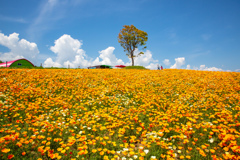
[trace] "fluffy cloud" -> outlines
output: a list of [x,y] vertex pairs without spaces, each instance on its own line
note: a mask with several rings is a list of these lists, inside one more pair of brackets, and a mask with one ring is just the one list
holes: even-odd
[[221,68],[211,67],[210,68],[205,66],[206,65],[200,65],[200,66],[199,70],[212,71],[223,71]]
[[57,62],[55,62],[51,59],[53,58],[47,58],[44,63],[43,66],[46,67],[62,67],[62,65]]
[[[113,47],[108,47],[107,49],[100,51],[99,52],[100,55],[94,60],[92,64],[95,65],[124,65],[124,62],[120,59],[116,58],[116,57],[113,53],[113,51],[116,49]],[[102,61],[99,60],[102,59]]]
[[175,58],[175,64],[170,67],[172,69],[180,69],[185,63],[185,58],[183,57],[178,57],[180,58]]
[[[146,50],[148,51],[144,52],[144,54],[140,56],[134,58],[134,65],[139,66],[143,66],[149,69],[157,69],[157,67],[158,63],[157,65],[158,60],[153,59],[152,54],[150,50]],[[132,62],[130,58],[128,63],[125,64],[128,65],[132,65]],[[137,48],[134,53],[136,55],[140,52]]]
[[85,51],[79,48],[83,45],[82,44],[79,40],[75,39],[74,39],[69,35],[64,34],[63,36],[62,36],[53,43],[56,44],[49,49],[58,55],[56,61],[60,63],[61,63],[67,60],[70,61],[74,60],[75,59],[75,55],[85,56]]
[[190,69],[191,68],[189,64],[188,64],[186,69]]
[[82,44],[79,40],[75,39],[74,39],[69,35],[64,34],[63,36],[62,36],[54,42],[55,45],[50,47],[50,50],[54,52],[57,55],[55,63],[51,58],[49,58],[45,61],[43,66],[46,67],[68,67],[69,64],[71,68],[77,68],[78,66],[82,67],[86,67],[91,64],[84,58],[86,58],[85,51],[79,47],[83,46],[82,45]]
[[240,69],[237,69],[234,71],[239,72],[240,72]]
[[[223,69],[215,67],[206,67],[206,65],[200,65],[200,67],[193,67],[194,70],[198,70],[207,71],[223,71]],[[189,67],[187,65],[187,69],[190,69],[190,64]],[[227,70],[225,71],[229,71],[231,70]]]
[[66,68],[70,65],[71,68],[77,68],[80,66],[81,68],[85,68],[89,66],[96,65],[103,65],[101,64],[111,65],[124,64],[124,62],[120,59],[116,58],[116,56],[112,52],[116,49],[113,47],[108,47],[107,49],[100,51],[99,52],[100,55],[94,61],[88,60],[84,50],[82,49],[81,48],[82,44],[83,43],[76,39],[74,39],[69,35],[65,34],[55,41],[55,45],[51,47],[50,46],[50,50],[54,52],[57,56],[56,57],[56,61],[53,61],[52,58],[47,58],[43,66],[46,67],[66,67]]
[[8,36],[7,36],[2,33],[0,33],[0,45],[2,45],[8,48],[9,48],[10,51],[5,53],[0,53],[0,59],[3,61],[8,61],[17,59],[21,58],[25,58],[31,61],[35,62],[35,59],[39,52],[36,43],[32,43],[24,39],[19,40],[19,34],[17,33],[13,33]]
[[150,65],[145,66],[145,68],[152,69],[157,69],[157,65],[159,64],[153,63],[148,64]]
[[[70,65],[71,68],[78,68],[79,65],[81,68],[85,68],[89,66],[100,65],[113,65],[111,66],[120,65],[131,65],[131,60],[130,58],[128,63],[124,63],[122,59],[118,59],[113,52],[114,52],[115,48],[111,46],[105,49],[106,50],[99,51],[99,56],[94,60],[93,61],[88,59],[83,49],[81,49],[82,43],[82,42],[76,39],[74,39],[69,35],[64,34],[63,36],[62,36],[54,42],[55,45],[50,47],[50,50],[54,52],[56,54],[55,61],[51,58],[50,57],[46,59],[43,65],[45,67],[66,67],[66,68]],[[148,49],[144,54],[134,59],[135,65],[140,65],[150,69],[156,69],[158,60],[154,60],[150,51]],[[137,54],[141,51],[137,50],[136,49],[135,54]]]
[[167,66],[169,66],[171,64],[169,60],[170,59],[166,59],[162,62]]
[[[99,57],[98,57],[94,60],[92,64],[95,65],[103,64],[110,65],[127,65],[132,65],[131,59],[129,59],[129,62],[125,63],[120,59],[116,58],[116,57],[113,53],[113,51],[116,49],[113,47],[108,47],[108,48],[99,52],[100,53]],[[154,60],[150,51],[148,50],[142,55],[134,58],[134,63],[135,65],[144,66],[149,69],[155,69],[157,68],[157,64],[158,60]],[[134,53],[136,55],[140,52],[137,48]],[[99,60],[102,59],[102,61]]]

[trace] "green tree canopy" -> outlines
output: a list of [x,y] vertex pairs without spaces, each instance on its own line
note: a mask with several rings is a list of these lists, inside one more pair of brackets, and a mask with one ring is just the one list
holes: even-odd
[[140,56],[140,55],[145,53],[141,52],[137,55],[134,55],[134,52],[136,48],[143,47],[142,49],[148,48],[144,45],[146,45],[146,41],[148,40],[148,34],[145,32],[136,28],[134,25],[128,26],[130,25],[124,25],[122,30],[120,30],[120,32],[118,36],[118,41],[122,47],[123,47],[125,52],[127,52],[127,56],[132,59],[132,66],[134,66],[134,57]]

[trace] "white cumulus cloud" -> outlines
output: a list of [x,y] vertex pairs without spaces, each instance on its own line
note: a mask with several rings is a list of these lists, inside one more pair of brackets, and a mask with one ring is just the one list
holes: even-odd
[[[80,66],[81,68],[85,68],[90,66],[99,65],[109,65],[113,66],[118,65],[131,65],[131,60],[130,58],[128,63],[124,63],[122,59],[117,58],[114,53],[115,48],[111,46],[103,50],[99,51],[99,56],[93,60],[89,59],[83,49],[82,48],[81,50],[82,42],[76,39],[73,39],[70,35],[64,34],[64,35],[59,38],[60,39],[55,40],[54,44],[55,45],[50,47],[50,50],[56,54],[56,58],[47,58],[43,64],[44,67],[63,67],[67,68],[70,64],[70,68],[77,68]],[[150,51],[148,49],[144,54],[134,59],[135,65],[140,65],[150,69],[156,69],[158,60],[154,60]],[[136,50],[134,54],[138,54],[140,51]]]
[[167,66],[169,66],[171,64],[169,60],[170,59],[166,59],[162,62]]
[[81,50],[82,43],[79,40],[75,39],[74,39],[69,35],[65,34],[62,36],[54,42],[55,44],[54,46],[50,47],[50,50],[57,54],[57,58],[56,61],[60,63],[61,63],[67,60],[69,61],[73,61],[75,59],[75,55],[85,56],[85,52],[82,48]]
[[[137,66],[143,66],[149,69],[157,69],[158,61],[158,60],[153,59],[153,58],[152,54],[150,50],[146,50],[146,52],[144,52],[144,54],[134,58],[134,65]],[[132,62],[130,58],[129,57],[129,62],[125,64],[128,65],[132,65]],[[136,55],[138,55],[139,51],[140,52],[137,48],[134,53]]]
[[[201,65],[198,67],[194,66],[193,69],[196,70],[209,71],[225,71],[223,70],[223,69],[215,67],[208,67],[205,65]],[[230,70],[224,70],[226,71],[228,71],[229,73]],[[189,69],[190,69],[190,68],[189,67]]]
[[185,57],[178,57],[180,58],[175,58],[175,64],[170,67],[172,69],[180,69],[185,63]]
[[57,62],[55,62],[51,59],[53,58],[47,58],[44,63],[43,66],[46,67],[62,67],[62,65]]
[[0,53],[0,60],[4,61],[8,61],[17,59],[21,58],[25,58],[33,62],[35,62],[35,59],[39,52],[38,48],[36,43],[30,42],[24,39],[19,40],[19,34],[17,33],[13,33],[8,36],[3,34],[4,33],[0,33],[0,45],[7,47],[11,51],[4,53]]
[[200,65],[199,70],[212,71],[224,71],[220,68],[212,67],[207,67],[204,65]]
[[110,46],[110,47],[107,48],[107,49],[100,51],[99,52],[100,55],[93,61],[92,65],[124,65],[124,62],[120,59],[116,58],[116,57],[113,53],[113,52],[115,49],[115,48]]
[[86,57],[85,51],[82,49],[81,48],[82,44],[79,40],[75,39],[74,39],[69,35],[65,34],[62,36],[54,42],[55,45],[50,47],[50,50],[54,52],[57,55],[55,63],[51,58],[49,58],[45,61],[43,66],[46,67],[68,67],[69,64],[71,68],[77,68],[78,66],[82,67],[86,67],[90,65],[90,63],[85,59]]

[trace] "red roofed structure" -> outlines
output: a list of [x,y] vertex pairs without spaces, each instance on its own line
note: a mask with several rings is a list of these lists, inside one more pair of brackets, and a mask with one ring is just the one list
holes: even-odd
[[0,63],[0,67],[34,67],[34,66],[31,62],[26,59],[18,59],[16,60],[10,61],[2,63]]
[[117,65],[114,67],[123,68],[127,66],[124,65]]

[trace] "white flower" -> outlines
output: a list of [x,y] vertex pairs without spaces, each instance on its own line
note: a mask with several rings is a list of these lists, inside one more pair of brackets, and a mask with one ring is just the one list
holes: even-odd
[[126,158],[124,157],[122,157],[122,160],[126,160]]
[[139,150],[140,148],[142,151],[143,147],[144,146],[139,146]]
[[156,156],[151,156],[151,159],[156,159]]
[[134,155],[133,158],[136,159],[139,157],[136,155]]
[[82,131],[80,131],[79,134],[82,134]]
[[177,151],[180,155],[181,151],[181,150],[177,150]]
[[214,139],[212,138],[208,140],[211,144],[212,143],[214,142]]
[[146,154],[150,151],[146,149],[144,151]]

